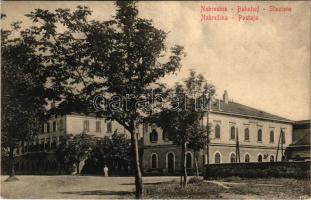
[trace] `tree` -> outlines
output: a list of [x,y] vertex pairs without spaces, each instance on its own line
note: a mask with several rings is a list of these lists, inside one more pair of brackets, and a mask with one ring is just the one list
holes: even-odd
[[[96,147],[93,150],[90,157],[91,161],[93,164],[98,166],[101,171],[105,164],[109,166],[110,171],[116,171],[120,172],[121,168],[121,166],[126,167],[127,167],[131,160],[132,155],[131,154],[131,142],[125,134],[121,134],[116,129],[115,132],[109,137],[107,136],[97,141]],[[113,163],[117,164],[118,166],[118,170],[114,167]]]
[[[10,169],[9,178],[8,180],[16,180],[15,176],[14,161],[14,150],[25,141],[33,139],[40,129],[44,118],[45,109],[44,109],[46,93],[45,86],[46,80],[43,68],[40,62],[40,58],[35,53],[35,51],[32,47],[33,43],[23,36],[18,36],[20,33],[20,22],[14,22],[12,25],[12,30],[1,30],[2,35],[1,40],[1,97],[1,125],[1,147],[9,150]],[[1,15],[2,19],[5,15]]]
[[[171,48],[171,55],[167,56],[168,51],[165,42],[167,33],[154,27],[151,20],[142,19],[138,17],[138,10],[135,1],[116,1],[117,12],[111,21],[88,21],[87,17],[91,15],[91,11],[86,7],[79,6],[76,11],[72,12],[67,9],[58,9],[54,12],[38,9],[28,15],[35,25],[29,28],[28,32],[37,34],[37,48],[45,66],[50,69],[52,94],[56,100],[61,102],[59,106],[59,112],[69,112],[73,110],[87,113],[94,110],[92,102],[99,94],[104,102],[111,102],[104,109],[97,110],[97,116],[104,116],[121,124],[131,135],[131,143],[135,174],[136,198],[142,198],[142,177],[139,160],[138,143],[138,127],[145,117],[151,112],[144,107],[145,103],[152,101],[150,93],[154,91],[160,92],[164,87],[158,81],[168,74],[177,72],[181,65],[181,58],[184,54],[183,47],[177,45]],[[116,98],[120,101],[111,103]],[[61,30],[56,27],[62,26]]]
[[210,130],[207,130],[207,128],[201,126],[198,120],[191,125],[190,124],[189,133],[189,142],[188,147],[193,150],[194,154],[194,158],[196,171],[196,176],[199,176],[198,163],[198,152],[204,148],[209,142],[209,136]]
[[56,150],[56,157],[60,163],[64,163],[70,165],[75,165],[77,169],[77,174],[81,173],[80,172],[80,162],[86,160],[89,156],[95,145],[95,140],[93,136],[83,133],[76,135],[69,135],[62,140],[60,144]]
[[183,84],[177,83],[172,91],[171,105],[161,112],[156,114],[151,117],[150,121],[158,124],[166,134],[169,140],[173,141],[173,143],[181,147],[182,161],[183,165],[181,170],[182,174],[181,179],[181,185],[186,188],[187,182],[186,153],[187,149],[187,145],[191,146],[196,151],[198,150],[208,142],[208,136],[205,128],[200,125],[200,121],[204,115],[208,105],[209,99],[214,95],[215,91],[213,84],[208,84],[202,75],[198,75],[193,71],[191,71],[189,77],[184,80]]

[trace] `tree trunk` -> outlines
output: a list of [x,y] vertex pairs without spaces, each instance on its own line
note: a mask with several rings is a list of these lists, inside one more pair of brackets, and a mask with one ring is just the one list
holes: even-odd
[[186,152],[186,144],[184,141],[184,144],[182,146],[182,152],[183,156],[182,154],[183,162],[183,168],[182,166],[183,170],[182,168],[183,174],[183,182],[182,186],[185,187],[187,186],[187,167]]
[[77,174],[80,174],[80,170],[79,165],[80,167],[80,162],[77,162],[76,164]]
[[9,150],[9,154],[10,170],[9,175],[10,177],[14,177],[15,175],[15,170],[14,155],[14,147],[10,147]]
[[196,176],[199,176],[198,163],[197,153],[195,150],[194,152],[195,165],[196,171]]
[[142,175],[140,167],[139,154],[138,144],[138,140],[135,128],[134,128],[130,131],[131,135],[131,138],[132,148],[134,159],[135,177],[135,187],[136,185],[135,198],[137,199],[141,199],[143,198],[142,193],[143,188]]

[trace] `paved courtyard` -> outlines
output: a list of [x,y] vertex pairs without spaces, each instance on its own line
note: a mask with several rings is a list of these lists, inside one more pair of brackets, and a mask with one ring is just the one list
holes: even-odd
[[[21,176],[17,176],[20,181],[12,182],[5,182],[6,176],[1,176],[1,196],[5,198],[27,198],[25,199],[34,198],[65,198],[74,199],[81,198],[79,199],[92,198],[90,199],[99,198],[129,198],[133,197],[133,192],[135,188],[134,181],[134,177],[111,177],[89,176],[39,176],[30,175],[28,176],[25,175]],[[178,177],[143,177],[144,184],[148,184],[162,182],[168,182],[175,179],[179,181]]]

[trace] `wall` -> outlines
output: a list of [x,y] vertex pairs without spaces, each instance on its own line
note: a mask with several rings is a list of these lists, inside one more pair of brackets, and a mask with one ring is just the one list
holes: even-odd
[[302,178],[310,178],[310,162],[279,162],[269,163],[266,162],[262,163],[249,163],[219,164],[215,164],[207,165],[205,170],[204,179],[215,178],[220,178],[234,176],[251,178],[274,177]]

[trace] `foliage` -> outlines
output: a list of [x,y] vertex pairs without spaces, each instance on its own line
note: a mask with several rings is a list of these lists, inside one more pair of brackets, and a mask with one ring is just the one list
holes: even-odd
[[170,55],[166,55],[168,52],[165,43],[167,33],[154,27],[151,20],[139,18],[136,2],[132,1],[116,1],[117,12],[113,19],[108,21],[88,20],[88,16],[93,12],[87,7],[78,6],[76,10],[72,12],[68,9],[58,9],[54,11],[38,9],[27,15],[35,24],[23,33],[36,42],[38,53],[42,59],[42,63],[47,67],[50,77],[50,97],[60,102],[59,111],[65,113],[72,111],[88,113],[95,110],[91,103],[96,95],[106,94],[102,97],[108,102],[113,94],[125,97],[128,93],[132,97],[125,102],[123,97],[120,102],[121,106],[118,110],[107,108],[96,113],[100,116],[104,115],[109,119],[115,120],[131,133],[131,139],[135,164],[136,198],[142,198],[142,181],[139,160],[137,136],[137,127],[151,110],[138,109],[137,102],[145,102],[150,100],[150,91],[162,91],[164,86],[157,82],[167,74],[174,73],[181,67],[181,58],[184,54],[183,47],[177,45],[171,48]]
[[[104,166],[104,165],[108,165],[109,171],[114,171],[118,170],[119,174],[120,172],[121,174],[120,169],[121,166],[126,167],[130,164],[132,155],[131,154],[131,143],[130,139],[128,139],[126,135],[120,133],[116,130],[110,137],[107,136],[101,139],[97,140],[97,142],[95,147],[91,153],[90,158],[89,158],[97,167],[100,171]],[[113,165],[115,164],[118,166],[117,168]]]
[[95,140],[93,136],[83,133],[76,135],[68,135],[65,137],[63,139],[60,143],[56,150],[56,156],[59,162],[62,163],[66,164],[71,165],[75,164],[77,167],[77,173],[79,173],[79,168],[80,162],[86,159],[87,159],[95,145]]
[[203,76],[192,71],[190,71],[189,77],[184,80],[183,84],[177,83],[173,91],[174,100],[172,100],[171,106],[162,111],[162,112],[151,117],[150,121],[158,124],[167,134],[168,139],[182,148],[182,162],[183,160],[182,170],[184,178],[183,182],[183,186],[186,186],[187,181],[186,160],[186,151],[187,145],[196,151],[203,148],[208,142],[208,134],[206,128],[200,125],[201,121],[200,121],[203,117],[211,97],[215,94],[215,89],[213,85],[207,83]]
[[[41,128],[42,123],[44,119],[46,100],[46,90],[45,86],[46,82],[46,74],[40,58],[32,47],[33,43],[22,36],[18,36],[20,33],[20,22],[15,22],[11,24],[11,30],[5,30],[1,29],[1,114],[1,145],[2,151],[6,148],[8,148],[11,162],[11,172],[10,176],[14,176],[14,157],[13,150],[22,142],[34,138]],[[0,17],[4,19],[5,14]]]

